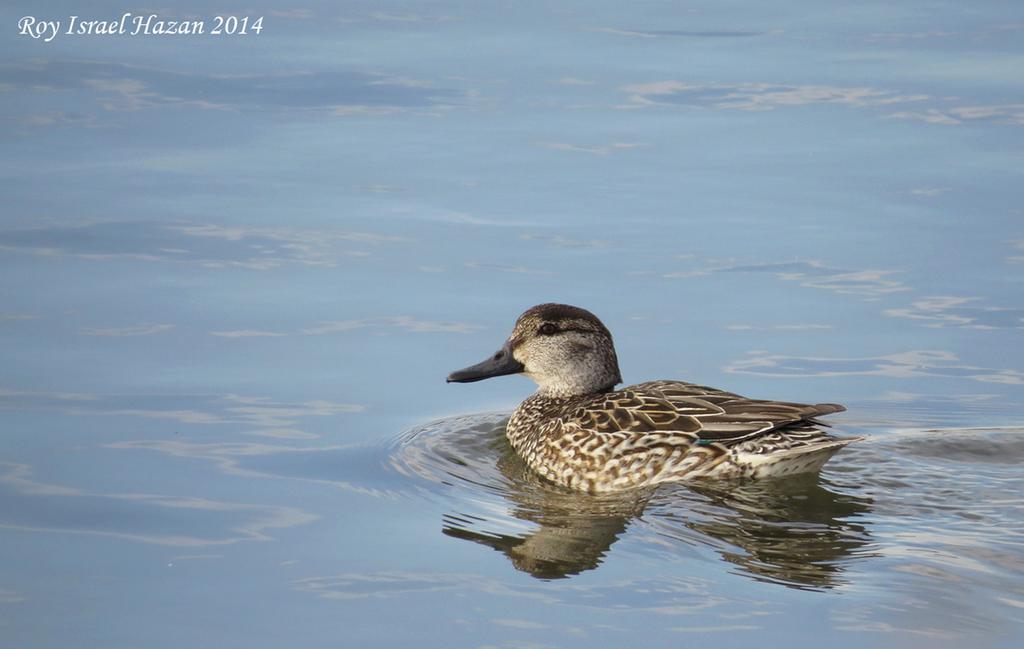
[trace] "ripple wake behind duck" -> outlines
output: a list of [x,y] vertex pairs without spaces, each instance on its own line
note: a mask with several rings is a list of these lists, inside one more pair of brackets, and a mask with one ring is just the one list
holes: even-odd
[[725,560],[737,566],[740,572],[756,579],[801,588],[827,589],[841,583],[848,557],[861,555],[869,537],[864,527],[849,520],[870,510],[870,501],[836,490],[820,476],[808,474],[793,480],[766,480],[746,483],[714,482],[679,484],[592,495],[562,487],[538,476],[511,448],[504,436],[507,415],[487,414],[451,418],[430,423],[405,435],[391,453],[391,467],[415,481],[418,492],[443,505],[441,531],[447,536],[486,546],[503,554],[516,569],[545,580],[565,578],[599,567],[620,537],[632,537],[631,551],[658,555],[655,561],[674,560]]

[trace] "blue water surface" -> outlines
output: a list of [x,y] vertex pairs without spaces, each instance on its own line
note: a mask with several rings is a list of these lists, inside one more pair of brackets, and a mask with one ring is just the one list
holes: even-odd
[[[1024,200],[1024,6],[1005,2],[367,2],[166,2],[159,9],[111,2],[15,2],[0,6],[0,610],[0,646],[21,648],[522,647],[752,646],[1017,647],[1024,639]],[[732,489],[675,486],[604,499],[564,493],[534,478],[502,441],[503,418],[533,387],[520,376],[452,387],[443,377],[499,348],[520,311],[547,300],[578,304],[598,314],[614,333],[625,381],[682,378],[765,399],[844,403],[849,411],[831,418],[837,433],[869,436],[835,457],[821,475]],[[203,20],[208,33],[217,14],[263,19],[259,35],[57,35],[49,42],[18,33],[19,20],[119,20],[125,12],[167,21]]]

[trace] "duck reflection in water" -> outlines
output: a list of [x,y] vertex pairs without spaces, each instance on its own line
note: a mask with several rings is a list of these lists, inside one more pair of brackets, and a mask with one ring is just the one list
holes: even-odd
[[[486,545],[505,554],[517,569],[546,580],[569,577],[599,566],[617,539],[633,524],[669,542],[712,548],[725,560],[737,566],[737,573],[759,580],[805,589],[830,589],[843,583],[842,574],[850,560],[868,553],[869,533],[857,521],[870,511],[870,499],[841,492],[818,474],[746,482],[673,484],[612,494],[588,495],[551,484],[535,474],[504,441],[504,422],[491,423],[483,445],[482,426],[461,438],[469,444],[444,453],[450,460],[461,455],[460,468],[449,467],[448,477],[462,478],[498,493],[513,506],[499,516],[493,509],[446,515],[443,527],[445,535]],[[532,529],[520,531],[524,520]]]
[[537,524],[539,529],[523,534],[506,534],[494,531],[488,531],[488,527],[508,527],[504,522],[471,515],[448,515],[442,532],[450,536],[475,541],[503,552],[517,569],[543,579],[554,579],[568,577],[597,567],[611,546],[626,529],[630,522],[642,513],[652,489],[597,496],[592,496],[546,483],[521,460],[510,446],[498,461],[497,468],[506,479],[503,496],[514,505],[510,513],[517,519]]

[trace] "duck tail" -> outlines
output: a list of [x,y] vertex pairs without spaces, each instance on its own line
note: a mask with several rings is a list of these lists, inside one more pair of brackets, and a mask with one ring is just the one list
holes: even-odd
[[733,461],[752,477],[764,477],[788,475],[820,471],[822,467],[837,451],[851,443],[865,439],[861,437],[848,437],[846,438],[829,438],[767,453],[747,452],[740,452]]

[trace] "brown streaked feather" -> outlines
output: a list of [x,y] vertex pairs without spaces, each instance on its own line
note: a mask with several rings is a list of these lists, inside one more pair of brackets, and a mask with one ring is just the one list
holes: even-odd
[[728,478],[758,477],[818,469],[836,450],[855,439],[835,439],[816,426],[815,416],[841,409],[831,404],[811,405],[754,400],[731,393],[682,382],[655,381],[599,394],[562,398],[537,393],[524,401],[510,419],[506,433],[514,449],[542,476],[571,488],[594,492],[636,487],[665,481],[699,479],[705,477]]
[[569,415],[563,418],[564,424],[599,433],[625,432],[630,433],[677,433],[685,435],[678,443],[693,443],[691,434],[696,433],[697,440],[730,444],[802,422],[815,423],[812,418],[846,409],[836,404],[819,404],[813,405],[750,399],[718,389],[677,381],[654,381],[639,384],[617,391],[603,394],[591,401],[582,403]]

